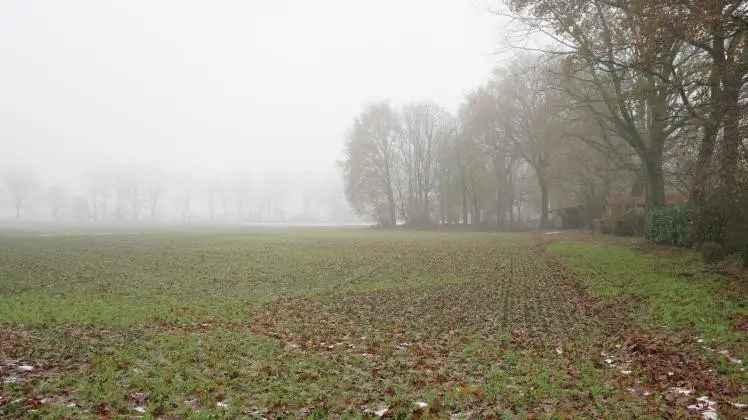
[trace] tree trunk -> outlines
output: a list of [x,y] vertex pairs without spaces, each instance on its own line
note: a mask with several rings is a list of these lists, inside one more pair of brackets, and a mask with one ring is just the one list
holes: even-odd
[[446,224],[447,222],[446,207],[447,209],[447,194],[444,193],[445,189],[441,188],[439,193],[440,195],[438,202],[439,210],[439,224]]
[[495,209],[496,213],[496,226],[499,230],[504,226],[505,218],[505,212],[504,210],[505,206],[501,196],[506,194],[505,188],[506,180],[504,176],[504,158],[503,154],[498,154],[498,156],[494,156],[492,161],[493,165],[496,185]]
[[387,189],[388,211],[388,218],[387,222],[388,226],[395,226],[397,218],[396,211],[397,211],[393,191],[390,185]]
[[514,210],[513,212],[514,204],[515,192],[514,187],[513,172],[511,169],[511,163],[508,177],[507,188],[508,197],[507,202],[508,206],[507,207],[509,219],[509,224],[510,230],[513,226],[515,221],[514,216]]
[[724,122],[723,143],[720,158],[720,182],[729,195],[735,187],[735,174],[739,152],[738,148],[741,141],[739,130],[740,121],[739,100],[739,82],[731,71],[730,77],[727,77],[724,82]]
[[698,206],[704,205],[706,200],[706,189],[710,176],[709,172],[714,152],[716,133],[715,127],[710,121],[709,126],[704,127],[705,133],[699,148],[698,156],[693,175],[693,179],[690,194],[690,199]]
[[497,186],[496,197],[496,209],[495,207],[496,215],[496,225],[497,229],[501,229],[503,225],[503,218],[504,214],[502,206],[501,197],[501,189]]
[[521,206],[521,202],[518,201],[517,206],[517,222],[520,223],[522,222],[521,211],[522,207]]
[[422,207],[423,205],[422,216],[422,222],[426,225],[430,225],[431,221],[430,216],[430,202],[429,193],[426,189],[423,194]]
[[480,225],[481,222],[480,211],[479,203],[477,195],[474,191],[473,196],[473,211],[472,224],[476,226]]
[[[713,230],[712,226],[715,221],[711,214],[708,203],[707,190],[712,178],[711,169],[717,138],[724,116],[724,106],[722,81],[725,74],[724,49],[724,43],[721,37],[715,35],[721,32],[719,28],[719,21],[715,21],[712,30],[712,46],[713,50],[711,67],[709,76],[711,101],[709,112],[705,115],[703,125],[704,134],[700,144],[697,161],[695,165],[691,187],[689,194],[693,210],[693,225],[690,231],[690,241],[700,244],[708,240],[708,232]],[[717,14],[722,12],[716,9]],[[715,13],[714,9],[709,13]]]
[[[724,60],[716,59],[713,58],[709,75],[711,100],[709,111],[704,119],[705,120],[703,125],[704,135],[699,148],[699,152],[694,173],[694,177],[690,193],[690,197],[699,210],[706,204],[706,190],[710,177],[709,170],[711,165],[714,152],[716,139],[721,123],[720,119],[723,115],[722,108],[723,104],[722,97],[722,89],[721,82],[723,78],[724,70]],[[714,37],[713,42],[713,48],[722,57],[724,46],[723,41],[718,37]]]
[[665,201],[664,181],[664,177],[661,157],[653,156],[649,161],[645,163],[646,189],[646,204],[647,210],[664,205]]
[[467,189],[463,181],[462,190],[462,220],[463,224],[467,225],[468,223],[468,206]]
[[719,209],[718,214],[722,225],[717,238],[723,245],[732,246],[731,232],[734,227],[734,222],[740,218],[740,211],[738,202],[736,198],[739,194],[736,175],[738,163],[739,149],[741,141],[740,130],[739,89],[740,83],[736,78],[734,71],[730,71],[730,76],[725,78],[723,95],[724,105],[724,125],[722,143],[719,161],[719,185],[716,203]]
[[646,185],[646,206],[647,210],[664,205],[665,201],[663,162],[664,145],[666,140],[665,127],[667,116],[666,97],[660,92],[658,92],[656,87],[652,87],[647,96],[647,104],[650,112],[649,121],[649,127],[648,144],[640,155],[643,161]]
[[511,228],[515,224],[513,200],[511,200],[507,210],[508,210],[508,214],[509,228]]
[[545,181],[542,177],[538,176],[538,180],[541,193],[541,211],[540,228],[543,229],[547,228],[549,224],[548,217],[549,219],[549,198],[548,189]]

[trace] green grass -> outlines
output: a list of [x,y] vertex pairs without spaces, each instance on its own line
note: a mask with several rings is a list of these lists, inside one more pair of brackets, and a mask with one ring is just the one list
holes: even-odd
[[578,273],[578,278],[592,294],[609,302],[626,299],[641,303],[633,306],[640,322],[666,326],[670,330],[690,330],[714,341],[735,344],[745,340],[745,333],[738,331],[734,328],[735,320],[748,316],[748,309],[744,297],[729,292],[726,288],[726,279],[720,275],[706,272],[696,253],[683,252],[673,256],[650,255],[622,246],[574,242],[561,242],[550,245],[550,250],[562,257],[566,263]]
[[[625,385],[633,382],[601,363],[600,352],[611,347],[606,324],[597,319],[575,285],[555,270],[533,246],[533,236],[517,234],[314,229],[245,231],[149,231],[108,235],[70,234],[46,236],[0,233],[0,378],[18,377],[21,381],[0,381],[0,416],[86,417],[139,415],[197,417],[370,417],[379,406],[386,406],[393,417],[457,416],[621,417],[661,415],[664,403],[642,399],[626,391]],[[697,291],[633,287],[625,281],[595,281],[583,264],[593,260],[596,276],[608,269],[593,248],[564,244],[552,246],[576,269],[591,292],[614,300],[626,293],[656,299],[641,316],[663,313],[662,321],[689,328],[680,311],[665,308],[668,299],[681,299]],[[646,257],[611,248],[630,260],[618,274],[650,265]],[[713,322],[722,322],[726,314],[705,304],[698,309]],[[701,279],[698,284],[714,282],[714,289],[702,290],[715,302],[718,279]],[[31,373],[18,371],[21,363],[36,367]],[[426,409],[418,410],[417,401],[429,403]]]
[[[744,293],[732,287],[724,276],[706,271],[699,257],[695,252],[684,251],[662,254],[647,254],[625,246],[576,242],[558,242],[550,246],[550,250],[560,256],[578,274],[577,278],[585,286],[589,293],[610,303],[617,302],[627,303],[639,326],[652,330],[663,329],[672,333],[696,336],[710,349],[729,349],[733,357],[744,360],[748,357],[748,348],[745,332],[735,328],[739,321],[748,319],[748,307]],[[722,357],[717,357],[720,371],[738,376],[743,380],[748,380],[740,364],[731,363]]]
[[347,290],[368,290],[458,280],[483,267],[464,250],[490,245],[493,237],[483,234],[456,236],[434,233],[420,233],[417,240],[410,239],[411,234],[333,230],[300,230],[285,233],[263,231],[240,234],[147,233],[136,235],[37,237],[0,237],[0,265],[0,319],[31,325],[41,325],[73,322],[118,326],[148,323],[155,320],[190,321],[211,317],[236,320],[246,317],[246,305],[267,302],[283,296],[315,295],[343,288]]

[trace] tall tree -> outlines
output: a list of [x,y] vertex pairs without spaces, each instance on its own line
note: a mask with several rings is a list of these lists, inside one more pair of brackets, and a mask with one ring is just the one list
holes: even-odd
[[551,71],[535,57],[524,57],[510,66],[499,86],[503,106],[500,112],[505,120],[505,135],[512,140],[515,152],[521,156],[534,171],[540,193],[540,227],[544,228],[549,226],[550,188],[550,165],[554,148],[558,148],[562,138],[564,122],[561,117],[562,108],[558,90],[553,90],[550,81]]
[[572,2],[549,0],[506,0],[510,10],[526,23],[527,28],[549,35],[556,45],[551,53],[565,57],[565,76],[576,82],[565,86],[577,86],[576,90],[567,92],[577,106],[584,107],[602,123],[614,130],[638,155],[646,182],[646,202],[649,208],[664,204],[665,199],[665,186],[663,168],[663,156],[666,144],[679,126],[678,115],[673,112],[673,104],[678,95],[673,78],[674,68],[679,65],[678,58],[683,44],[671,32],[656,29],[638,15],[630,13],[615,2],[604,0],[584,0]]
[[499,90],[500,83],[493,81],[484,87],[479,88],[467,95],[463,111],[465,135],[470,137],[487,158],[487,162],[493,174],[494,204],[494,211],[496,215],[496,223],[498,228],[505,227],[507,213],[511,223],[513,198],[512,172],[516,161],[513,145],[509,136],[508,125],[504,111],[500,105],[506,98],[501,97]]
[[407,212],[408,222],[420,225],[427,225],[431,223],[431,196],[435,189],[437,174],[437,158],[440,145],[448,139],[456,130],[453,119],[446,110],[436,104],[428,102],[406,105],[402,112],[402,126],[403,130],[399,150],[408,185]]
[[342,164],[344,175],[346,195],[354,210],[360,214],[370,216],[385,226],[393,226],[397,223],[398,207],[396,192],[400,190],[398,171],[400,163],[397,152],[397,146],[402,135],[400,122],[398,116],[388,103],[377,103],[367,106],[355,120],[348,136],[345,148],[345,156]]

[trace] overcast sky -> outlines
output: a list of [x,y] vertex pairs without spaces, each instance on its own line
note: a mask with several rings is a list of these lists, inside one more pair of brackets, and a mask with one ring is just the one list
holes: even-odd
[[345,130],[365,102],[389,97],[397,104],[413,100],[432,99],[455,111],[465,92],[488,78],[492,67],[502,58],[492,53],[500,41],[501,19],[486,12],[486,4],[477,0],[265,0],[219,1],[113,0],[63,1],[6,0],[0,3],[0,162],[27,162],[38,168],[80,167],[91,162],[153,161],[166,166],[215,168],[261,162],[273,167],[328,165],[339,159]]

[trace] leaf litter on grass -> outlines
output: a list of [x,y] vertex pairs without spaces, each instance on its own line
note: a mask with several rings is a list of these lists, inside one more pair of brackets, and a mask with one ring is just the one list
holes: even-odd
[[[723,328],[721,323],[730,320],[728,308],[740,311],[740,300],[729,282],[717,283],[712,275],[698,279],[689,277],[687,285],[671,279],[687,267],[695,268],[693,263],[684,258],[685,251],[679,251],[678,257],[660,258],[650,266],[651,257],[635,255],[629,248],[606,244],[605,239],[596,238],[594,247],[578,235],[572,243],[560,242],[552,247],[574,265],[582,277],[585,290],[602,298],[606,307],[621,308],[617,331],[611,330],[612,342],[617,344],[602,355],[604,363],[611,365],[623,361],[626,365],[626,375],[632,376],[618,381],[633,393],[647,398],[660,400],[660,412],[668,416],[694,415],[694,407],[704,406],[700,411],[704,418],[722,416],[739,418],[745,415],[735,403],[748,397],[744,374],[735,374],[736,368],[728,367],[712,355],[718,355],[731,364],[740,366],[742,361],[734,357],[727,350],[717,351],[704,345],[705,340],[697,336],[706,333],[724,339],[735,348],[743,350],[745,341]],[[709,309],[707,302],[713,299],[725,299],[724,304]],[[689,304],[694,313],[686,314],[679,306]],[[545,253],[548,260],[558,262],[559,257]],[[699,404],[699,398],[712,400],[710,405]],[[704,324],[701,318],[707,318],[712,321]],[[612,285],[614,293],[605,288]],[[641,289],[648,289],[647,293],[642,295]]]
[[[0,340],[0,358],[33,370],[16,372],[26,383],[0,390],[0,415],[36,412],[63,415],[242,416],[275,418],[351,416],[485,418],[506,416],[535,417],[644,417],[699,415],[712,409],[723,416],[739,416],[744,408],[736,390],[703,360],[694,357],[687,344],[635,329],[625,313],[632,303],[605,303],[589,297],[578,288],[574,275],[522,236],[487,235],[401,234],[373,233],[374,240],[339,238],[244,243],[234,238],[215,247],[203,244],[186,252],[200,254],[198,261],[173,247],[169,281],[160,287],[147,282],[150,272],[132,276],[125,265],[112,270],[117,281],[102,285],[107,293],[125,293],[128,287],[143,287],[160,299],[146,300],[147,306],[132,305],[135,316],[119,323],[83,312],[77,322],[24,325],[8,323],[12,341]],[[94,273],[85,273],[85,279],[65,285],[85,295]],[[131,263],[156,269],[158,263],[149,255],[139,255]],[[127,300],[103,299],[94,308]],[[168,310],[149,308],[155,302],[166,302]],[[261,293],[262,299],[248,299],[249,293]],[[142,252],[135,243],[127,252]],[[703,403],[707,410],[688,410]],[[230,304],[213,305],[217,298]],[[75,262],[64,263],[75,272]],[[126,312],[110,311],[115,318]],[[150,243],[144,249],[161,249]],[[161,300],[162,293],[175,295]]]
[[[425,394],[435,393],[438,399],[451,400],[451,407],[430,406],[425,410],[434,413],[444,410],[450,412],[495,413],[497,407],[516,412],[538,410],[529,396],[524,407],[513,407],[512,389],[508,389],[490,398],[485,393],[493,370],[508,358],[520,357],[526,363],[556,363],[547,369],[562,368],[574,371],[574,360],[588,343],[578,343],[578,337],[593,336],[599,326],[592,315],[592,306],[579,297],[577,288],[551,270],[535,255],[510,248],[486,254],[487,263],[494,269],[482,276],[461,282],[423,287],[388,289],[359,293],[342,292],[317,298],[288,298],[270,303],[255,313],[252,320],[252,330],[282,341],[288,350],[322,355],[342,365],[357,369],[365,386],[352,392],[364,403],[388,399],[388,389],[397,388],[403,400],[416,401]],[[594,412],[596,403],[591,399],[585,402],[567,402],[569,411]],[[574,378],[560,372],[551,382],[567,382],[562,385],[572,389]],[[544,385],[548,394],[564,394],[564,390],[553,391],[554,384]],[[394,413],[405,407],[390,407]],[[559,351],[562,347],[570,347],[570,352]]]

